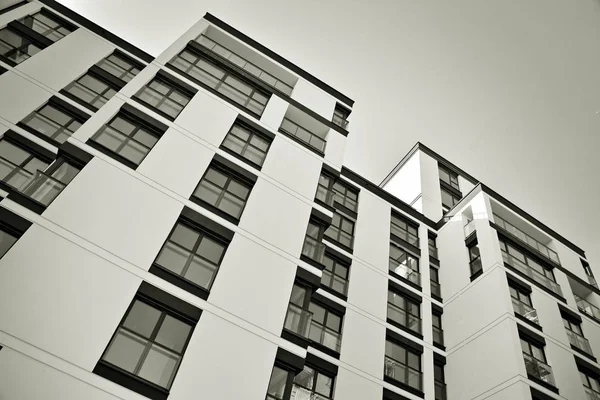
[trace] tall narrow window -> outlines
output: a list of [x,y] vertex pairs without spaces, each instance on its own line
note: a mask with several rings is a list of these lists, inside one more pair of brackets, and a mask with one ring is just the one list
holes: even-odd
[[351,211],[356,212],[358,207],[358,191],[346,184],[340,180],[336,180],[333,185],[332,189],[334,193],[334,200],[335,202]]
[[351,112],[347,109],[338,104],[336,104],[332,120],[333,123],[343,128],[343,129],[347,129],[348,123],[347,119],[350,113]]
[[347,296],[348,284],[349,266],[343,262],[332,256],[326,253],[323,259],[323,263],[326,268],[322,271],[321,286],[324,286],[344,296]]
[[458,174],[440,165],[439,166],[439,174],[440,180],[446,183],[452,187],[457,190],[460,190],[458,178]]
[[171,387],[194,327],[194,323],[142,297],[138,297],[134,300],[110,342],[101,359],[105,363],[115,367],[117,371],[131,374],[167,390]]
[[564,313],[563,313],[562,318],[564,327],[572,347],[585,353],[588,355],[593,356],[592,349],[588,340],[584,336],[583,331],[581,327],[581,322],[576,320],[575,318],[572,318]]
[[144,116],[132,107],[124,105],[116,116],[115,116],[95,134],[91,138],[87,143],[126,165],[132,168],[137,168],[142,161],[158,141],[166,129],[162,129],[155,125],[149,117]]
[[254,166],[260,169],[263,164],[272,141],[272,139],[245,124],[240,121],[236,121],[221,144],[221,148],[239,157]]
[[434,236],[430,233],[428,236],[428,240],[429,256],[439,261],[438,252],[436,241],[436,237]]
[[386,342],[385,353],[384,374],[386,378],[390,378],[393,383],[398,383],[420,391],[422,387],[421,356],[410,349],[387,338]]
[[208,168],[192,195],[191,199],[196,201],[203,206],[208,206],[213,210],[230,217],[234,221],[239,221],[249,196],[254,183],[243,177],[220,163],[213,162]]
[[587,399],[592,400],[596,400],[600,399],[600,376],[597,374],[580,368],[580,376],[585,392],[587,396]]
[[320,202],[328,206],[333,207],[335,194],[333,191],[333,185],[335,181],[335,178],[326,172],[322,170],[319,180],[315,197],[315,200]]
[[418,334],[422,333],[421,325],[420,304],[409,297],[404,295],[398,291],[390,288],[388,292],[387,321],[392,324],[399,327],[407,329]]
[[325,224],[318,219],[311,218],[308,224],[301,255],[301,258],[308,262],[313,261],[322,266],[326,247],[322,242],[325,230]]
[[478,247],[477,243],[472,243],[468,248],[469,261],[471,276],[471,281],[477,277],[482,274],[482,266],[479,247]]
[[309,366],[305,366],[303,371],[298,374],[294,379],[294,385],[292,389],[291,399],[333,399],[333,386],[334,378],[318,371]]
[[537,312],[533,306],[529,293],[528,293],[515,284],[509,281],[509,288],[514,311],[516,315],[526,319],[526,320],[535,324],[539,326],[539,321],[538,317]]
[[444,338],[442,324],[442,315],[439,311],[433,310],[432,315],[433,340],[433,343],[442,346],[444,345]]
[[330,239],[336,243],[340,244],[346,248],[352,249],[353,245],[354,233],[354,228],[355,222],[351,219],[345,215],[337,211],[333,215],[333,220],[329,228],[325,232],[325,236]]
[[[266,400],[282,400],[286,399],[286,389],[288,388],[291,372],[280,367],[276,365],[273,368],[270,379],[266,397]],[[287,394],[289,397],[289,392]]]
[[294,283],[292,290],[284,324],[284,332],[288,331],[300,337],[308,339],[312,318],[312,312],[308,311],[312,290],[308,287],[298,283]]
[[65,142],[89,117],[89,116],[54,96],[51,100],[27,116],[22,121],[18,123],[19,126],[57,146]]
[[393,243],[390,243],[389,269],[392,274],[396,276],[407,280],[417,285],[420,285],[420,281],[419,264],[418,259]]
[[430,266],[430,274],[431,294],[434,296],[441,298],[441,287],[439,281],[439,271],[436,267]]
[[21,23],[36,32],[44,36],[53,42],[57,41],[74,31],[76,27],[69,23],[43,9],[42,10],[34,14],[26,16],[18,20]]
[[547,363],[543,347],[544,346],[534,341],[528,339],[522,336],[520,340],[527,373],[530,379],[536,380],[555,387],[555,381],[553,375],[552,368]]
[[445,213],[451,210],[461,199],[443,188],[441,188],[441,192],[442,206],[444,213]]
[[340,352],[341,341],[342,317],[341,315],[336,314],[318,303],[310,302],[309,311],[313,314],[311,327],[309,337],[311,340],[324,346],[338,353]]
[[446,389],[444,369],[444,365],[434,362],[434,376],[435,396],[435,400],[447,400],[446,393]]
[[195,94],[196,90],[173,77],[159,70],[159,73],[145,86],[138,91],[134,98],[146,105],[163,116],[174,121]]

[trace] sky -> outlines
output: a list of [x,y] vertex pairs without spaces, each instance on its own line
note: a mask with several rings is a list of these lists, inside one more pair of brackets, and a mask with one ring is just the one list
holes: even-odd
[[149,53],[156,56],[208,11],[355,100],[344,164],[377,184],[419,140],[582,248],[600,278],[600,158],[596,155],[600,142],[600,0],[517,0],[495,1],[467,0],[372,0],[368,1],[324,0],[283,1],[277,0],[58,0],[65,5]]

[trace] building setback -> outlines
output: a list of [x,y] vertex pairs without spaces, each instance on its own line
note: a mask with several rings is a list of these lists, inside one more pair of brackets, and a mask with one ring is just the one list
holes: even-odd
[[52,0],[10,4],[0,14],[0,398],[8,400],[120,399],[371,400],[495,400],[600,399],[600,293],[584,251],[425,145],[418,143],[379,186],[343,166],[352,100],[209,13],[155,58]]

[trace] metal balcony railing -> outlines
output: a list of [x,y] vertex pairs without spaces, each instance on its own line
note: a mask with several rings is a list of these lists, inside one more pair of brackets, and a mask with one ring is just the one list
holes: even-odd
[[293,88],[289,85],[242,57],[225,47],[204,35],[200,35],[195,41],[244,70],[248,72],[269,85],[288,95],[291,95]]
[[430,281],[431,285],[431,293],[436,296],[441,297],[441,287],[439,283],[432,281]]
[[317,150],[322,153],[324,152],[326,144],[325,140],[316,134],[302,127],[289,119],[284,117],[281,125],[279,129],[285,133],[292,136],[305,143],[309,146]]
[[396,263],[395,261],[390,260],[389,270],[393,272],[402,277],[420,286],[420,273],[410,268],[405,265]]
[[312,320],[310,332],[310,339],[323,345],[339,353],[341,348],[341,340],[342,336],[341,333],[330,330]]
[[566,329],[566,332],[569,339],[571,345],[584,352],[591,355],[593,354],[592,351],[589,341],[585,338],[570,330]]
[[582,298],[576,295],[574,295],[578,308],[580,311],[595,319],[600,320],[600,309],[594,305]]
[[410,368],[403,364],[399,363],[392,359],[386,356],[384,363],[384,374],[388,377],[405,384],[418,390],[422,390],[422,373],[419,371]]
[[536,310],[532,307],[512,297],[511,298],[514,312],[524,318],[538,325],[539,325],[539,319]]
[[422,333],[422,323],[421,319],[407,313],[403,310],[397,307],[392,304],[388,303],[387,317],[398,324],[410,330],[418,333]]
[[500,217],[496,214],[492,214],[494,215],[494,222],[499,226],[511,234],[519,239],[524,243],[535,249],[540,253],[550,260],[560,265],[560,261],[558,256],[556,252],[552,250],[545,245],[535,239]]
[[307,235],[304,242],[302,250],[302,254],[319,263],[323,263],[324,256],[326,248],[326,246],[312,237]]
[[528,376],[534,377],[551,385],[555,387],[555,380],[553,374],[552,368],[548,365],[537,359],[525,353],[523,353],[526,369]]
[[600,400],[600,393],[596,392],[591,389],[587,387],[584,387],[584,388],[586,395],[586,399],[589,400]]
[[531,278],[533,280],[539,283],[562,297],[562,291],[559,285],[555,282],[549,278],[517,259],[503,251],[502,250],[503,261],[517,270]]
[[434,381],[435,395],[435,400],[445,400],[447,399],[446,390],[446,384],[442,382]]
[[293,384],[290,400],[329,400],[330,398],[311,391],[295,384]]
[[293,303],[289,303],[287,312],[283,328],[300,336],[308,339],[310,331],[312,320],[313,313],[307,310],[305,310]]

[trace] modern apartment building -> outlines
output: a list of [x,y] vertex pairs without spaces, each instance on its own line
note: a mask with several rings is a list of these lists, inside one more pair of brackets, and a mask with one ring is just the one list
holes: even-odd
[[343,166],[353,100],[209,13],[156,59],[54,1],[40,0],[9,5],[0,14],[0,400],[116,399],[375,400],[497,400],[600,399],[600,291],[583,250],[434,151],[418,143],[379,186]]

